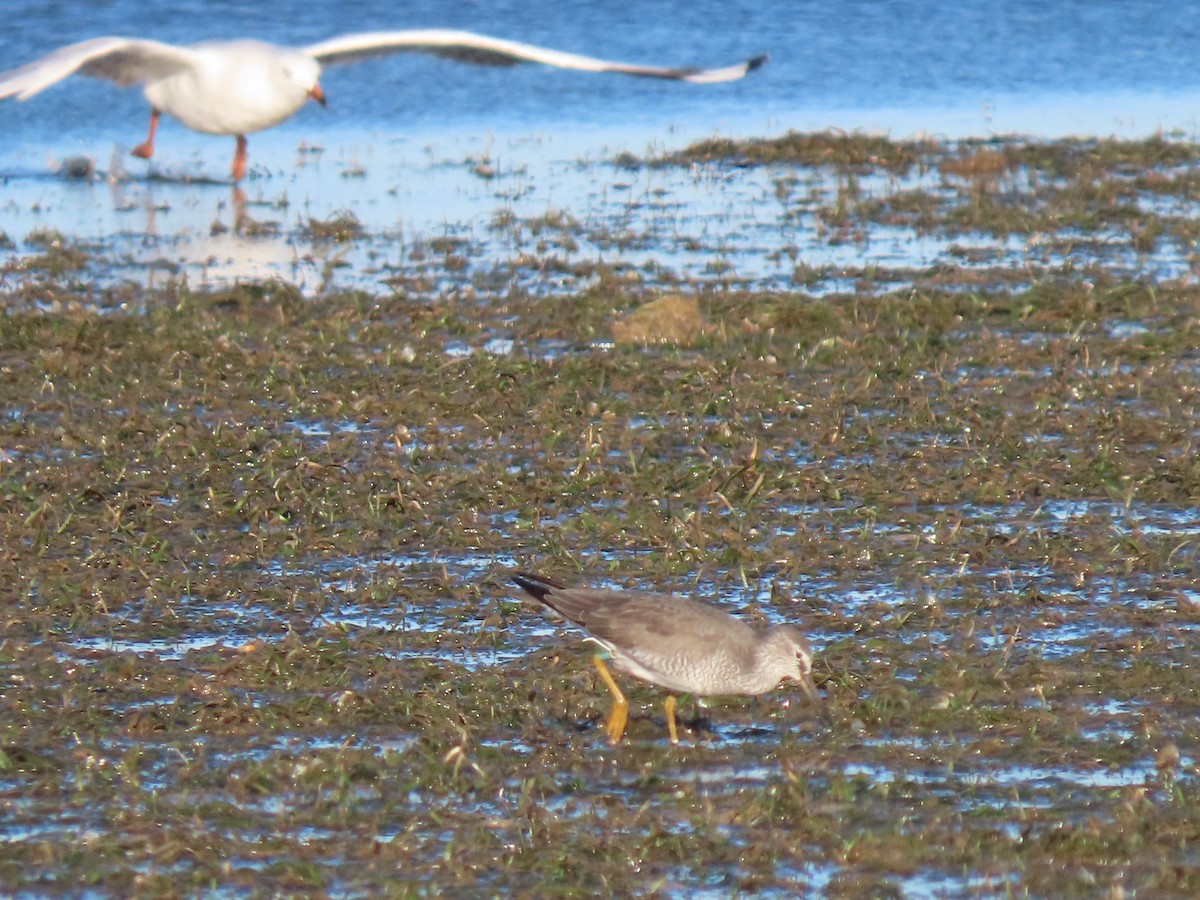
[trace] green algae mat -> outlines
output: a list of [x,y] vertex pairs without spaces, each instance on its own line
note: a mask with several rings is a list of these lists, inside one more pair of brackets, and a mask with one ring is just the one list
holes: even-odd
[[[477,896],[1184,897],[1200,893],[1200,289],[1194,284],[1195,150],[1169,141],[958,146],[794,134],[773,142],[703,145],[682,156],[595,168],[597,181],[672,165],[778,184],[774,252],[791,261],[792,283],[753,287],[715,266],[709,279],[674,279],[624,256],[672,252],[671,233],[613,244],[598,262],[582,208],[520,249],[522,264],[571,274],[562,291],[525,290],[450,247],[389,289],[300,291],[284,278],[197,289],[181,278],[151,289],[105,278],[106,252],[59,235],[9,236],[0,329],[0,885],[23,896]],[[582,636],[519,600],[508,573],[518,566],[571,582],[689,593],[756,623],[794,623],[810,635],[826,721],[798,691],[680,703],[681,745],[666,740],[660,690],[623,678],[633,711],[624,743],[611,747],[602,728],[609,701]],[[949,247],[935,262],[835,266],[817,261],[812,246],[869,256],[872,239],[896,232]],[[372,236],[347,227],[335,238],[351,246]],[[832,187],[807,191],[814,171]]]

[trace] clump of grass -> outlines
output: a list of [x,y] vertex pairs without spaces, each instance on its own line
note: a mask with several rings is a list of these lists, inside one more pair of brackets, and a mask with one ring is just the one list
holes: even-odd
[[700,309],[697,298],[670,294],[656,298],[614,321],[612,326],[613,338],[620,343],[652,344],[661,343],[688,346],[695,342],[709,327]]
[[834,132],[805,133],[792,131],[781,137],[769,139],[736,140],[717,138],[699,141],[680,151],[652,160],[657,165],[675,165],[719,161],[745,165],[788,163],[817,167],[825,166],[848,170],[879,168],[902,174],[938,152],[938,145],[931,141],[896,141],[883,136]]
[[352,212],[346,211],[334,215],[324,221],[310,218],[308,222],[308,235],[312,241],[323,242],[345,243],[359,239],[365,234],[364,229],[360,221]]

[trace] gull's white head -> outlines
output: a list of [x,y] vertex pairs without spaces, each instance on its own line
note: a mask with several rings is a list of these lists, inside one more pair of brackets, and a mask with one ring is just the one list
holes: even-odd
[[319,83],[321,67],[317,60],[303,53],[290,53],[280,59],[280,63],[278,77],[291,88],[303,95],[304,99],[311,99],[325,106],[326,102],[324,93]]

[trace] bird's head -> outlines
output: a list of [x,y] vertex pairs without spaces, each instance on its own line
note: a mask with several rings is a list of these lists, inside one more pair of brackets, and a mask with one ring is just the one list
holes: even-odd
[[772,630],[771,637],[781,650],[779,657],[786,660],[780,672],[781,680],[792,680],[797,682],[807,697],[815,703],[821,704],[821,700],[811,676],[813,655],[811,647],[806,638],[796,629],[786,626],[781,626]]
[[314,58],[302,53],[294,53],[281,63],[280,75],[290,86],[307,99],[326,105],[326,96],[319,82],[321,71],[320,65]]

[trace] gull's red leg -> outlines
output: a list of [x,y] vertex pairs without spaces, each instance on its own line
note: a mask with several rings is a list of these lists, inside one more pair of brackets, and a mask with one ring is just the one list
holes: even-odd
[[236,182],[240,182],[243,178],[245,174],[247,162],[247,138],[243,135],[236,135],[237,145],[235,154],[231,169],[232,178]]
[[144,159],[148,159],[152,156],[154,149],[154,142],[161,114],[159,109],[152,109],[150,122],[149,133],[146,141],[136,147],[131,151],[133,155]]

